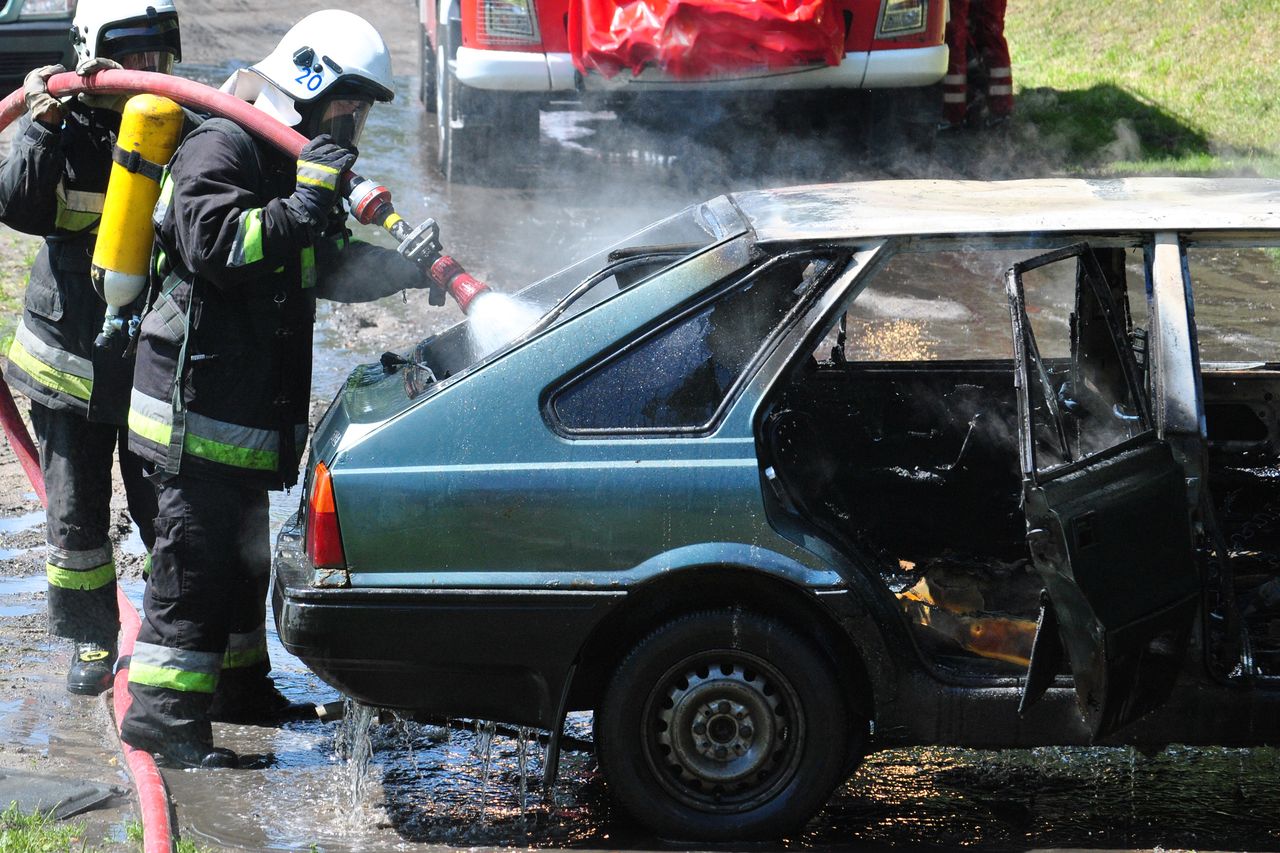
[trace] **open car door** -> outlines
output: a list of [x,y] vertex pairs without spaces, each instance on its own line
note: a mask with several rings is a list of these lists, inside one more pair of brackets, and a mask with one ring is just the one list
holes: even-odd
[[1184,475],[1167,444],[1156,436],[1147,396],[1127,336],[1123,250],[1098,249],[1080,243],[1013,266],[1005,275],[1015,341],[1015,377],[1020,420],[1019,443],[1029,550],[1044,585],[1042,608],[1020,710],[1025,713],[1069,662],[1081,713],[1096,740],[1140,717],[1167,699],[1183,660],[1201,586],[1193,554]]

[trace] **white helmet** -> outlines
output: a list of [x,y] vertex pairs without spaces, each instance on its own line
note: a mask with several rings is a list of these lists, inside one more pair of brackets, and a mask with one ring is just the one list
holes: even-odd
[[76,7],[72,28],[72,39],[79,61],[96,57],[117,58],[131,53],[154,52],[166,52],[172,55],[174,61],[181,61],[178,15],[173,0],[80,0]]
[[383,39],[374,27],[361,17],[345,10],[332,9],[312,13],[295,24],[267,57],[250,68],[299,105],[310,103],[332,92],[336,87],[341,91],[361,90],[377,101],[391,101],[394,95],[389,51]]

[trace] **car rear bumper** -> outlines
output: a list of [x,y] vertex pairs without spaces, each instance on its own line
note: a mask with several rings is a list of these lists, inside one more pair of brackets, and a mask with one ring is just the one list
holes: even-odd
[[609,91],[778,91],[913,87],[931,85],[941,80],[947,70],[948,52],[945,44],[921,48],[848,53],[839,67],[821,65],[705,80],[675,80],[654,69],[647,69],[636,77],[625,71],[610,79],[597,74],[580,75],[575,68],[570,54],[505,51],[459,47],[454,67],[455,76],[462,84],[480,89],[515,92]]
[[70,24],[69,19],[40,20],[8,22],[0,25],[0,80],[20,80],[32,69],[50,64],[70,62],[73,55],[68,35]]
[[279,535],[274,563],[273,608],[281,643],[330,685],[365,704],[439,716],[473,717],[549,728],[555,726],[572,665],[592,631],[624,596],[624,592],[523,589],[406,588],[318,588],[311,585],[313,572],[300,548],[300,532],[291,520]]

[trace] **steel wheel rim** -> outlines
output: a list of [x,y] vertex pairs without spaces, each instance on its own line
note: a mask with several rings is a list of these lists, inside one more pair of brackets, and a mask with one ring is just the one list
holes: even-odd
[[805,728],[798,695],[793,685],[778,669],[762,659],[739,650],[710,650],[691,655],[665,672],[648,697],[643,712],[643,751],[650,768],[663,788],[682,804],[706,812],[735,813],[748,811],[776,796],[794,777],[805,747]]

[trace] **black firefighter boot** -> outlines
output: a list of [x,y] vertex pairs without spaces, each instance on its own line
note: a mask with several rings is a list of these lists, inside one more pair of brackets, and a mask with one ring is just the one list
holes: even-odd
[[93,642],[80,642],[76,644],[72,662],[67,674],[67,691],[73,694],[95,696],[101,693],[110,686],[117,657],[115,645],[106,646]]

